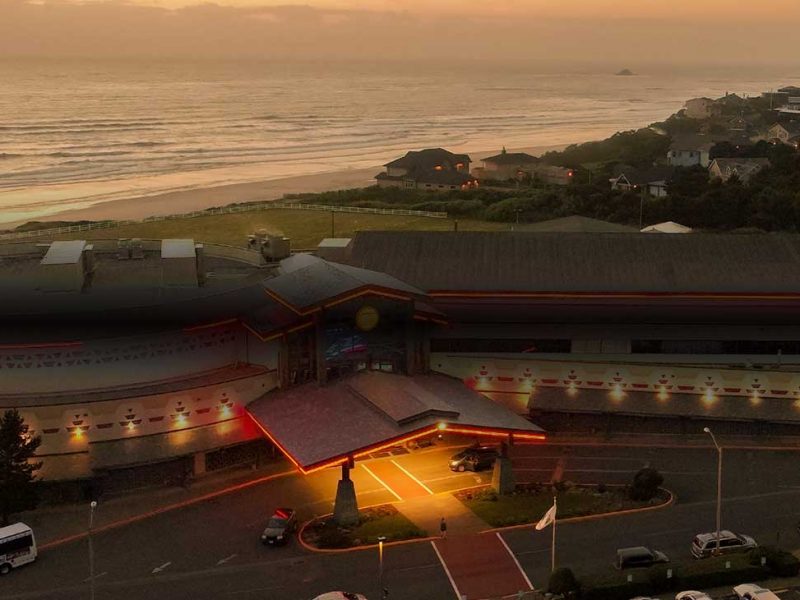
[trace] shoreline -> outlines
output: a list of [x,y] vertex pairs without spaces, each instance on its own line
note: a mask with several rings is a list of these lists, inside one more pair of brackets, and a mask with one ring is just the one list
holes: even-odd
[[[3,223],[0,230],[12,231],[17,227],[28,222],[128,220],[140,220],[152,216],[175,215],[238,203],[273,201],[282,199],[284,195],[298,193],[317,193],[370,186],[374,184],[374,176],[384,168],[379,165],[367,168],[351,169],[269,179],[258,181],[220,185],[105,201],[81,208],[73,208],[38,217]],[[567,144],[510,148],[509,151],[530,153],[536,155],[565,148]],[[496,154],[499,150],[469,152],[475,163],[479,163],[482,158]]]

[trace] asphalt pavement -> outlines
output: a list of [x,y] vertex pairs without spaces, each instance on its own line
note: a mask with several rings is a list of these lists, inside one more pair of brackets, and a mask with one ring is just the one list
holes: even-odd
[[[333,554],[308,553],[295,541],[282,548],[264,548],[258,537],[272,509],[283,504],[296,507],[302,520],[330,512],[340,471],[331,469],[305,477],[300,475],[280,478],[94,535],[96,599],[234,599],[307,600],[324,591],[339,589],[361,592],[371,600],[378,600],[378,557],[375,549]],[[716,452],[705,449],[541,445],[514,447],[514,463],[520,480],[550,481],[553,477],[581,483],[628,483],[639,468],[652,465],[664,474],[665,484],[678,498],[671,508],[644,513],[558,525],[556,562],[585,574],[609,569],[617,548],[642,544],[663,551],[674,560],[688,557],[692,536],[715,528]],[[794,525],[800,518],[800,472],[797,451],[724,451],[723,527],[753,535],[761,544],[776,544],[791,550],[800,548],[800,539]],[[492,473],[452,473],[447,466],[447,458],[456,451],[454,447],[435,447],[424,451],[384,456],[361,462],[352,472],[362,506],[398,501],[405,494],[416,502],[424,501],[423,489],[435,493],[489,483]],[[0,598],[89,598],[88,545],[85,539],[42,552],[38,561],[0,580]],[[386,547],[384,555],[384,581],[392,599],[443,600],[456,597],[449,579],[430,542]],[[550,562],[550,533],[526,528],[502,532],[503,539],[534,587],[546,584]],[[367,469],[387,475],[391,482],[371,476]]]

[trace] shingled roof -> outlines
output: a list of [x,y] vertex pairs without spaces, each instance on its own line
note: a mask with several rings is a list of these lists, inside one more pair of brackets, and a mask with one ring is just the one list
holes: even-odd
[[457,163],[466,163],[470,162],[470,157],[465,154],[455,154],[442,148],[434,148],[417,151],[410,151],[404,156],[394,160],[384,165],[386,167],[393,167],[411,169],[433,170],[438,165],[448,165],[453,169]]
[[538,158],[532,155],[525,153],[510,153],[505,151],[496,155],[482,159],[486,163],[490,162],[499,165],[522,165],[533,164],[539,162]]
[[440,291],[594,292],[607,293],[641,292],[752,293],[800,293],[800,235],[695,234],[688,236],[657,236],[645,234],[613,233],[445,232],[359,232],[353,240],[349,262],[357,266],[385,272],[429,292]]

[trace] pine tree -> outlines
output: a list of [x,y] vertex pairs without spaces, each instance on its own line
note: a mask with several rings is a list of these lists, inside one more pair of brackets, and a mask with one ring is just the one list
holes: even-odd
[[42,463],[32,461],[36,451],[42,442],[40,436],[30,436],[28,426],[16,410],[7,410],[0,419],[0,513],[3,525],[8,525],[10,514],[34,507],[36,500],[36,479],[34,473],[40,468]]

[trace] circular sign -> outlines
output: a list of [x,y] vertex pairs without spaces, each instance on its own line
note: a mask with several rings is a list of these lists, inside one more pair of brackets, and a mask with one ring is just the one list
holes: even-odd
[[365,332],[374,329],[378,324],[380,317],[377,309],[369,305],[363,305],[357,312],[355,316],[355,322],[358,329]]

